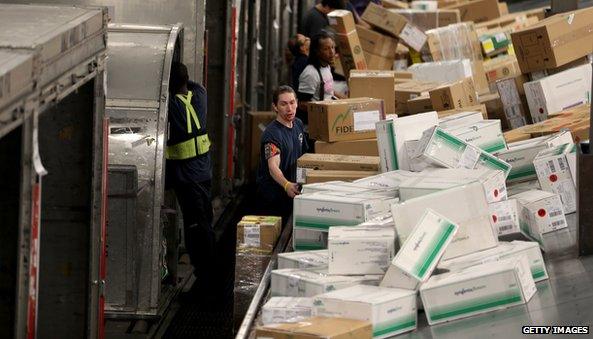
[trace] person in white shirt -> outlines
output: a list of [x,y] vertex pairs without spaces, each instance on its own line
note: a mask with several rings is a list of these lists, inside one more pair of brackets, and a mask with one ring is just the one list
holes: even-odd
[[329,100],[337,98],[346,98],[342,95],[334,92],[334,81],[331,68],[335,55],[335,44],[334,39],[328,32],[321,32],[313,37],[311,41],[308,64],[299,77],[299,86],[298,90],[299,108],[302,116],[298,116],[305,124],[309,121],[306,116],[306,103],[312,101]]

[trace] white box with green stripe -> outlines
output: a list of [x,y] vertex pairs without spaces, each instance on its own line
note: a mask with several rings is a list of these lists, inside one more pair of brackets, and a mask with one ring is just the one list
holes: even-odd
[[329,275],[326,268],[317,268],[313,269],[281,269],[273,270],[271,276],[271,296],[302,297],[312,297],[324,293],[348,287],[365,283],[378,284],[382,276],[375,276],[371,275],[363,276],[349,276]]
[[360,226],[354,227],[330,227],[329,231],[328,242],[329,259],[328,266],[328,273],[334,275],[352,275],[375,274],[384,274],[395,254],[395,229],[390,227]]
[[575,184],[576,180],[571,173],[576,172],[576,156],[569,155],[576,152],[576,147],[574,143],[570,143],[555,147],[543,150],[539,153],[534,160],[534,165],[541,188],[546,191],[558,194],[562,202],[565,213],[571,213],[576,212],[576,188]]
[[262,306],[261,317],[263,325],[278,323],[293,322],[301,321],[312,316],[313,308],[313,298],[299,297],[272,297]]
[[497,153],[497,157],[513,166],[507,178],[507,182],[511,183],[535,180],[537,179],[536,171],[533,162],[539,152],[547,148],[559,146],[573,141],[570,131],[565,131],[553,135],[549,137],[541,137],[509,144],[507,150]]
[[481,181],[488,203],[491,203],[507,199],[507,193],[504,172],[499,170],[492,170],[484,168],[480,169],[467,169],[463,168],[457,169],[439,168],[437,169],[428,169],[417,176],[411,179],[402,182],[399,189],[400,193],[400,201],[403,201],[442,190],[469,183],[473,181]]
[[320,295],[314,298],[314,305],[316,316],[322,316],[355,319],[368,321],[372,323],[373,329],[373,338],[385,338],[415,330],[417,325],[416,291],[359,285]]
[[498,261],[522,256],[526,256],[528,260],[531,273],[535,282],[542,281],[548,279],[547,271],[540,247],[537,242],[525,241],[513,241],[511,242],[500,242],[497,247],[487,250],[478,252],[465,256],[440,262],[438,268],[446,269],[452,271],[460,271],[466,268],[490,262]]
[[398,238],[400,245],[403,245],[421,219],[428,208],[445,217],[460,227],[443,255],[443,259],[453,258],[496,246],[498,242],[493,230],[492,221],[482,184],[477,181],[469,184],[452,188],[405,201],[392,206],[392,212]]
[[330,226],[354,226],[369,220],[381,214],[389,211],[390,205],[395,199],[379,196],[353,196],[343,195],[343,196],[320,193],[306,194],[296,196],[294,200],[293,217],[293,223],[294,229],[298,229],[303,228],[308,229],[319,230],[327,232]]
[[458,128],[464,126],[473,124],[484,120],[482,112],[476,111],[468,111],[464,112],[458,113],[444,117],[439,119],[439,127],[446,129],[451,129]]
[[436,127],[425,132],[421,140],[421,155],[438,165],[448,168],[461,168],[476,169],[485,168],[503,171],[507,177],[511,170],[511,165],[484,151],[468,143],[438,127]]
[[359,179],[353,182],[353,184],[360,185],[371,188],[395,189],[397,191],[401,183],[402,182],[410,178],[417,176],[419,174],[413,172],[402,170],[396,170],[388,172],[382,173],[377,175],[365,178]]
[[307,251],[327,249],[328,237],[328,232],[325,230],[312,229],[304,228],[295,228],[292,235],[293,249],[296,251]]
[[543,234],[566,228],[567,224],[560,197],[556,194],[540,190],[531,190],[510,197],[517,200],[521,206],[521,211],[519,216],[519,220],[521,232],[538,242],[542,248],[544,247]]
[[298,252],[294,252],[278,253],[278,269],[293,268],[303,269],[308,268],[326,268],[328,265],[328,250],[310,250],[312,251]]
[[421,286],[420,293],[428,323],[432,325],[477,315],[488,312],[507,308],[528,302],[537,290],[530,271],[527,256],[487,263],[467,268],[461,271],[432,276],[428,281]]
[[405,141],[412,140],[417,140],[421,138],[424,131],[427,129],[438,125],[438,117],[437,112],[432,112],[424,113],[377,122],[376,127],[377,140],[379,151],[381,172],[386,172],[399,169],[406,170],[410,170],[409,163],[406,150],[404,146]]
[[500,120],[483,120],[470,125],[469,125],[446,129],[446,131],[456,136],[466,142],[481,149],[486,152],[491,153],[499,152],[507,149],[506,141],[503,135]]
[[407,238],[391,263],[388,271],[381,282],[380,286],[394,288],[401,288],[415,290],[424,282],[429,278],[450,243],[458,230],[458,226],[446,218],[436,213],[432,209],[427,209],[425,213],[410,235]]

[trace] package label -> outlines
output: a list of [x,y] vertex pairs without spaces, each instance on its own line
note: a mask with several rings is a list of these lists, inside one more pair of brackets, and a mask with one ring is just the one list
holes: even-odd
[[381,116],[380,111],[376,110],[374,111],[370,111],[354,112],[353,116],[354,120],[354,131],[358,132],[359,131],[375,130],[375,123],[381,120]]
[[244,228],[244,237],[243,241],[246,246],[251,247],[260,247],[260,225],[256,224],[254,225],[245,225]]

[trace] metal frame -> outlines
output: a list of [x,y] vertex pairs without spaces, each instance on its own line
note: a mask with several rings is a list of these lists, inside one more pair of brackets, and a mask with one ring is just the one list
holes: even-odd
[[[71,23],[78,25],[101,12],[102,23],[97,33],[69,47],[56,58],[45,60],[41,57],[41,49],[24,41],[17,46],[0,43],[0,47],[33,52],[37,63],[33,73],[34,84],[31,91],[7,106],[0,108],[0,139],[15,128],[22,126],[21,163],[17,164],[21,169],[18,250],[15,320],[15,338],[35,338],[38,331],[50,330],[46,328],[37,329],[37,318],[38,306],[51,307],[51,305],[38,305],[38,288],[46,288],[38,284],[39,259],[55,260],[57,253],[44,251],[39,244],[44,239],[34,238],[36,229],[38,235],[44,224],[43,216],[50,211],[43,210],[44,198],[41,193],[42,179],[46,172],[42,160],[44,154],[40,154],[39,137],[58,138],[57,133],[39,135],[39,118],[61,108],[65,98],[77,99],[93,116],[87,118],[92,124],[91,146],[87,149],[89,153],[88,158],[91,164],[87,188],[90,195],[88,220],[83,222],[88,225],[88,239],[83,240],[88,251],[89,262],[82,270],[87,286],[78,288],[86,289],[86,322],[84,326],[85,336],[91,338],[102,338],[103,330],[100,320],[102,311],[100,278],[100,267],[104,220],[103,200],[105,193],[101,174],[104,168],[103,130],[104,126],[103,78],[105,55],[106,12],[93,9],[75,18]],[[91,91],[92,105],[74,91],[93,80]],[[69,326],[67,320],[58,324],[52,323],[53,330]],[[70,285],[62,284],[63,291],[51,291],[66,294]],[[43,12],[61,11],[55,8],[43,8]],[[69,185],[64,185],[64,192],[59,194],[68,195]],[[66,315],[58,313],[51,316],[60,318]],[[63,27],[58,19],[55,27]],[[41,11],[35,6],[31,6],[31,10]],[[42,133],[50,126],[43,126]],[[19,6],[18,10],[28,9]],[[61,34],[58,28],[55,34]]]
[[[131,303],[117,304],[107,303],[108,317],[129,318],[149,318],[156,317],[161,309],[169,303],[173,295],[162,295],[162,286],[160,270],[161,241],[163,237],[162,209],[164,205],[165,156],[164,151],[167,135],[167,122],[169,91],[169,78],[172,61],[183,54],[183,24],[168,26],[150,26],[131,24],[110,24],[108,31],[113,38],[110,44],[120,44],[124,38],[124,45],[110,48],[110,71],[127,75],[125,66],[140,58],[146,57],[145,64],[149,66],[151,61],[157,62],[159,70],[144,70],[149,77],[144,79],[147,86],[157,86],[159,95],[152,98],[132,99],[136,83],[117,83],[121,78],[108,78],[107,112],[112,120],[112,127],[131,127],[138,126],[145,129],[145,136],[134,142],[136,150],[127,149],[126,143],[110,137],[110,163],[136,165],[139,171],[139,178],[144,184],[139,185],[138,207],[136,221],[139,237],[135,240],[138,253],[136,258],[138,271],[130,274],[136,274],[138,294]],[[142,56],[137,54],[136,48],[141,45],[155,50],[153,55]],[[150,43],[133,39],[138,38],[139,34],[156,34]],[[126,34],[130,35],[118,39],[112,34]],[[141,159],[151,159],[145,165]],[[165,45],[158,45],[162,40],[166,40]],[[126,225],[113,225],[113,227],[126,227]],[[126,258],[120,258],[125,262]]]

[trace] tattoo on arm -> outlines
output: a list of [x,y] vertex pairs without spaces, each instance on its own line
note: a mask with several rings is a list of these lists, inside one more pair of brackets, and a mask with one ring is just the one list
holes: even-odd
[[266,160],[267,160],[275,156],[280,154],[280,150],[275,144],[271,143],[267,143],[264,147],[265,156]]

